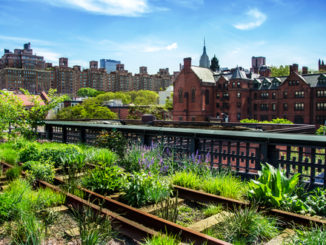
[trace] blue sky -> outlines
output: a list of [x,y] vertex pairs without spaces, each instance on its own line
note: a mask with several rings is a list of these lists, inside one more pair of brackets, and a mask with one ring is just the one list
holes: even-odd
[[192,57],[193,65],[198,65],[199,59],[202,52],[203,38],[206,38],[207,53],[211,59],[215,53],[222,67],[234,67],[238,65],[249,68],[252,56],[266,56],[268,65],[276,65],[297,63],[301,66],[306,65],[311,69],[317,69],[318,58],[326,58],[326,36],[325,32],[326,20],[326,0],[161,0],[0,0],[0,43],[1,55],[4,48],[13,49],[22,47],[23,43],[30,41],[37,54],[44,56],[47,61],[57,64],[59,57],[69,57],[69,67],[78,63],[87,69],[89,60],[98,60],[102,58],[119,59],[125,64],[125,68],[134,73],[138,71],[139,66],[148,66],[149,73],[156,73],[158,69],[168,67],[172,71],[179,69],[179,63],[183,63],[183,57]]

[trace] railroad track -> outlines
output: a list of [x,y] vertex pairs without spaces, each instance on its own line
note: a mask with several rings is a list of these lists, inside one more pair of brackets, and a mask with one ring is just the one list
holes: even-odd
[[[230,244],[221,240],[209,236],[158,217],[110,198],[104,196],[84,188],[78,187],[84,194],[85,200],[69,193],[64,192],[57,186],[66,183],[60,178],[54,177],[54,185],[42,181],[38,181],[39,185],[48,187],[56,191],[66,193],[68,203],[74,205],[82,205],[90,207],[94,210],[110,217],[114,220],[113,224],[116,229],[123,234],[130,237],[132,233],[132,238],[140,241],[147,237],[155,235],[158,231],[175,235],[179,235],[183,242],[187,242],[191,241],[195,244]],[[250,203],[223,197],[191,189],[178,186],[174,186],[174,190],[177,192],[179,197],[185,199],[203,203],[216,204],[221,204],[229,209],[250,207]],[[314,224],[320,226],[326,225],[326,220],[321,220],[316,218],[276,209],[262,209],[268,214],[279,217],[282,221],[293,222],[303,225],[309,225]],[[6,167],[12,167],[10,164],[2,163]],[[96,203],[102,204],[98,206]]]

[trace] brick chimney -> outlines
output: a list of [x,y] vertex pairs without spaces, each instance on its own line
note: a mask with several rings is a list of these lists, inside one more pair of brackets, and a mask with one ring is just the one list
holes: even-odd
[[298,64],[292,64],[294,65],[290,65],[290,73],[296,72],[297,74],[298,72]]
[[302,69],[302,75],[304,75],[308,74],[308,67],[307,66],[303,66]]
[[189,72],[191,68],[191,59],[189,56],[188,58],[184,58],[184,70],[187,72]]

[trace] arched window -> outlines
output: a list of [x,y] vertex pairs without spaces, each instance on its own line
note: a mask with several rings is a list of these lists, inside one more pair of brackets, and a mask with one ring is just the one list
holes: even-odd
[[205,91],[205,104],[208,105],[209,103],[209,91],[207,88]]
[[183,89],[181,88],[179,88],[178,93],[179,103],[183,103]]
[[191,101],[194,102],[195,102],[196,93],[196,89],[194,88],[192,88],[191,95]]

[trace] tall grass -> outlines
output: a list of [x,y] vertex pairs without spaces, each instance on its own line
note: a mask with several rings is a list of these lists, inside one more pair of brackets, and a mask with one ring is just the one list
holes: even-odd
[[160,234],[156,235],[151,238],[147,238],[144,243],[141,244],[143,245],[179,245],[181,241],[181,239],[175,235],[169,235]]
[[310,229],[303,227],[299,229],[295,229],[296,234],[290,237],[286,240],[286,244],[296,245],[297,244],[325,244],[326,242],[326,226],[322,227],[314,227]]

